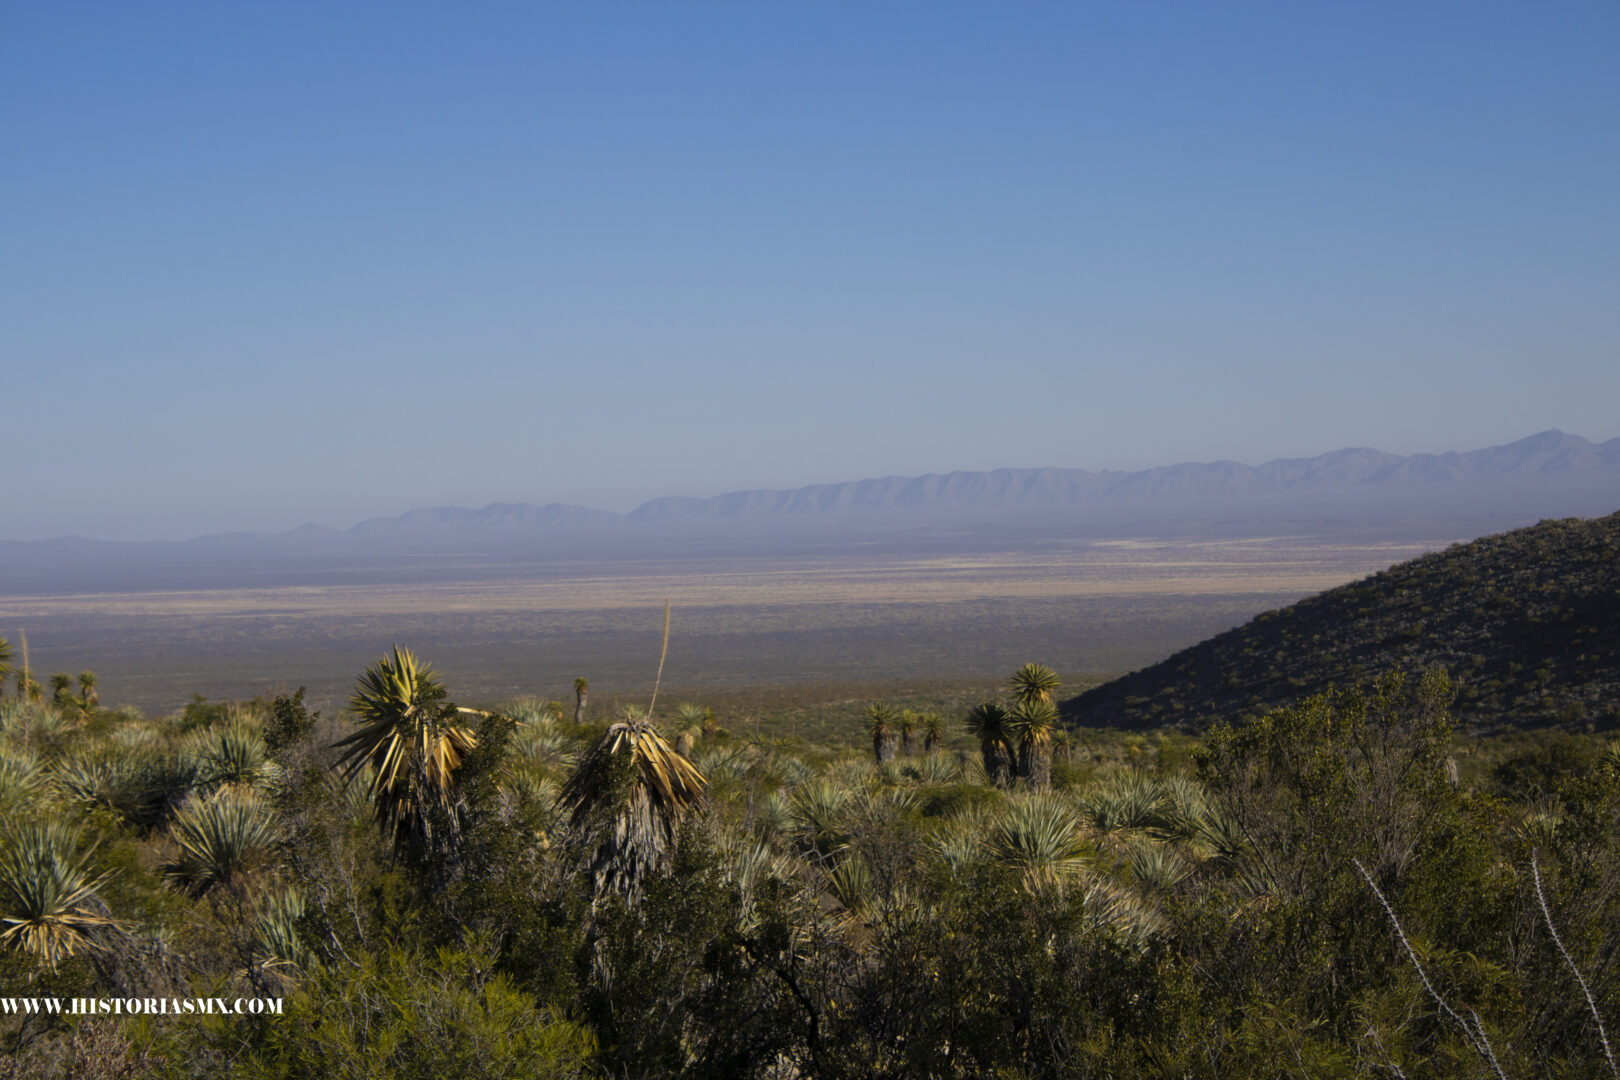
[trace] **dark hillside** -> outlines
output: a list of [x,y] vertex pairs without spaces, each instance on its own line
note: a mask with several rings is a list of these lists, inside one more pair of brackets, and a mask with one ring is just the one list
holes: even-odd
[[1442,666],[1450,671],[1459,688],[1454,712],[1463,725],[1483,727],[1594,725],[1609,729],[1620,720],[1620,513],[1601,518],[1556,520],[1450,547],[1273,612],[1064,703],[1064,717],[1087,725],[1202,728],[1218,719],[1236,720],[1326,689],[1362,682],[1377,672]]

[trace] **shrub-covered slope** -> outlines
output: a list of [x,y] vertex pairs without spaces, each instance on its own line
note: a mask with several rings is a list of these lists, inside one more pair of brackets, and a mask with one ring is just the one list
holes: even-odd
[[1456,717],[1465,726],[1617,725],[1620,718],[1620,522],[1620,513],[1601,518],[1557,520],[1451,547],[1273,612],[1064,703],[1064,717],[1089,725],[1201,728],[1218,719],[1256,714],[1334,685],[1349,686],[1381,671],[1445,667],[1457,682]]

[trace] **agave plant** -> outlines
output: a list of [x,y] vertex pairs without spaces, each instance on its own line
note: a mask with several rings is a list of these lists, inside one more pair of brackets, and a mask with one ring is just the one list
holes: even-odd
[[1015,672],[1011,679],[1014,702],[1021,704],[1039,702],[1052,703],[1053,694],[1061,685],[1059,678],[1051,668],[1037,663],[1026,663]]
[[967,725],[969,732],[979,740],[984,770],[990,782],[999,786],[1007,783],[1012,772],[1013,746],[1008,727],[1008,712],[1000,703],[986,702],[975,707],[968,716]]
[[271,850],[277,837],[273,811],[253,791],[225,788],[203,801],[184,807],[174,818],[171,834],[179,849],[177,857],[163,867],[167,878],[198,896],[218,886],[231,886],[253,870]]
[[1126,860],[1132,879],[1144,890],[1150,893],[1165,892],[1173,888],[1189,875],[1193,866],[1168,844],[1139,839],[1129,849]]
[[1018,754],[1018,774],[1033,787],[1044,789],[1051,786],[1051,752],[1053,735],[1058,723],[1058,712],[1050,701],[1036,699],[1018,702],[1007,718],[1005,726],[1009,736],[1016,741]]
[[371,777],[368,793],[377,821],[392,840],[396,854],[414,842],[435,842],[435,814],[454,828],[460,793],[455,776],[463,757],[476,745],[475,733],[456,722],[464,712],[445,702],[445,691],[432,667],[417,660],[410,650],[395,646],[391,656],[385,656],[360,675],[350,707],[361,727],[335,746],[348,748],[338,763],[349,782],[369,766]]
[[880,703],[872,703],[866,710],[867,729],[872,741],[875,761],[880,765],[893,759],[896,751],[896,735],[898,719],[894,710],[887,705]]
[[55,822],[25,824],[0,833],[0,926],[0,944],[35,957],[54,971],[62,959],[103,950],[106,932],[120,928],[96,894],[111,874],[92,876],[86,868],[94,847],[77,856],[73,854],[79,843],[79,831]]
[[1025,884],[1033,890],[1060,886],[1080,872],[1089,860],[1083,823],[1073,809],[1063,800],[1053,795],[1042,793],[1011,803],[991,830],[987,845],[993,858],[1023,872]]
[[596,844],[591,866],[599,893],[611,889],[634,899],[646,877],[666,864],[674,849],[679,825],[686,812],[700,800],[708,783],[695,766],[666,742],[649,720],[628,720],[613,724],[582,758],[561,792],[560,805],[570,812],[573,827],[589,833]]

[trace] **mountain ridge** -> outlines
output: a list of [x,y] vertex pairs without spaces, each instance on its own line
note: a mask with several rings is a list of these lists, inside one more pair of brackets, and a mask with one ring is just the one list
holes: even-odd
[[343,538],[374,539],[405,533],[428,535],[459,531],[516,534],[524,531],[599,530],[673,523],[710,523],[771,517],[883,512],[1062,510],[1171,503],[1177,500],[1206,500],[1371,497],[1440,488],[1466,492],[1487,486],[1524,487],[1558,481],[1596,483],[1620,498],[1620,437],[1598,443],[1553,428],[1511,443],[1472,451],[1397,455],[1367,447],[1345,448],[1306,458],[1279,458],[1253,466],[1234,461],[1186,462],[1140,470],[1091,470],[1053,467],[996,469],[871,478],[782,489],[746,489],[708,497],[666,496],[649,499],[625,514],[568,503],[499,502],[476,509],[446,506],[411,509],[400,515],[371,517],[345,529],[310,522],[284,532],[234,532],[163,541],[104,541],[71,536],[31,541],[0,541],[0,552],[20,544],[256,545],[272,541],[329,541]]

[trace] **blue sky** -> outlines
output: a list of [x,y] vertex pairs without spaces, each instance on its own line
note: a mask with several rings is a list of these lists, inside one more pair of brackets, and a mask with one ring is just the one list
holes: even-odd
[[650,496],[998,466],[1143,467],[1185,460],[1261,460],[1366,444],[1397,452],[1478,448],[1555,426],[1600,440],[1620,432],[1620,4],[1226,3],[182,4],[13,4],[0,8],[0,358],[8,416],[0,537],[148,538],[353,521],[425,505],[558,500],[623,510]]

